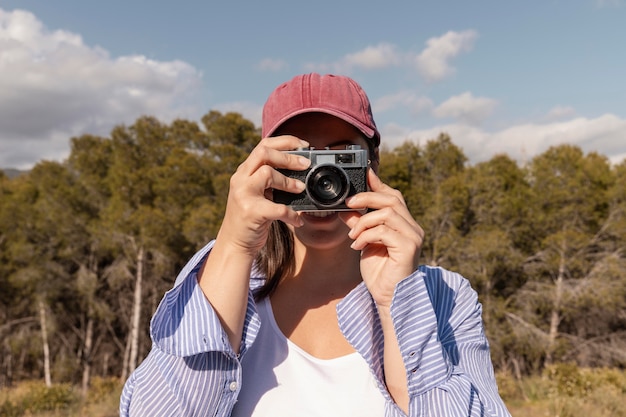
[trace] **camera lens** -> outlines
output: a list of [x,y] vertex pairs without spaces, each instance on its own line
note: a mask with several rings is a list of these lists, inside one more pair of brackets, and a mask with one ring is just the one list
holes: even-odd
[[306,181],[306,189],[310,199],[319,207],[333,207],[342,203],[347,196],[350,189],[350,182],[344,170],[337,166],[333,165],[320,165],[309,172]]

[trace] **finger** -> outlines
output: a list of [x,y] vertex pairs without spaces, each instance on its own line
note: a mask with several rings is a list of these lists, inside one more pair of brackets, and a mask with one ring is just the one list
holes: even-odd
[[249,176],[241,175],[232,175],[230,182],[229,200],[231,200],[238,206],[250,206],[253,211],[255,205],[258,199],[272,201],[272,190],[276,189],[291,193],[298,194],[304,191],[305,185],[302,181],[286,176],[269,166],[262,166]]
[[383,246],[387,249],[387,253],[393,258],[400,260],[399,258],[405,258],[411,260],[412,265],[418,253],[421,246],[421,241],[415,236],[412,237],[406,236],[391,228],[385,225],[378,225],[376,227],[364,230],[354,241],[351,246],[354,250],[366,250],[370,245]]
[[268,165],[275,167],[297,170],[303,170],[309,167],[310,163],[309,159],[304,157],[285,152],[299,147],[307,147],[309,143],[294,136],[286,135],[275,137],[263,139],[251,152],[247,159],[238,167],[238,171],[245,175],[250,175],[260,167],[264,165]]
[[255,148],[248,158],[239,166],[238,171],[241,171],[245,175],[251,175],[262,166],[270,166],[276,168],[288,169],[298,171],[307,169],[311,163],[310,159],[300,155],[296,155],[285,151],[281,151],[266,147],[262,147],[260,148]]
[[272,220],[282,220],[286,223],[291,224],[298,227],[302,225],[302,220],[296,212],[292,208],[285,205],[273,202],[272,190],[280,190],[296,194],[303,192],[306,186],[302,181],[287,176],[266,165],[258,169],[250,178],[250,182],[256,184],[257,190],[263,192],[263,205],[270,203]]
[[351,229],[349,233],[349,238],[356,239],[363,231],[383,225],[409,238],[421,240],[423,237],[423,231],[414,219],[405,217],[399,214],[391,208],[387,207],[376,211],[371,212],[357,218],[349,219]]
[[[403,195],[400,191],[393,188],[382,182],[373,170],[369,169],[367,173],[367,178],[369,189],[370,190],[356,195],[346,200],[347,204],[350,200],[354,200],[353,203],[357,204],[356,201],[360,200],[358,204],[354,208],[356,208],[360,205],[363,206],[364,200],[354,197],[359,197],[363,195],[369,194],[369,196],[377,195],[386,196],[387,205],[391,205],[391,203],[399,202],[403,205],[406,206]],[[360,207],[364,209],[369,207]],[[352,209],[353,205],[349,205]]]
[[367,173],[367,179],[370,190],[376,192],[386,192],[393,193],[394,189],[386,184],[382,182],[373,169],[369,169]]
[[351,229],[354,227],[362,215],[362,213],[357,211],[342,211],[338,213],[341,220]]
[[290,177],[283,174],[270,166],[264,165],[257,170],[251,177],[251,181],[258,182],[264,193],[268,190],[276,189],[292,193],[298,194],[304,191],[306,186],[303,181]]
[[392,207],[406,219],[409,221],[414,221],[412,216],[408,209],[406,202],[401,192],[383,183],[372,170],[368,170],[368,183],[370,187],[370,191],[360,193],[350,197],[346,201],[347,206],[356,210],[373,209],[378,210],[385,207]]
[[286,205],[274,203],[270,200],[264,199],[256,204],[256,210],[263,215],[264,218],[270,221],[273,220],[280,220],[287,224],[293,225],[295,227],[299,227],[303,225],[303,221],[299,213],[294,210],[290,207]]
[[359,193],[346,199],[346,204],[349,208],[357,210],[375,209],[373,210],[369,210],[368,214],[388,207],[394,210],[408,221],[412,221],[413,217],[409,211],[405,201],[400,192],[392,188],[385,185],[385,191],[380,190],[376,192],[370,191]]
[[279,188],[289,192],[298,193],[304,190],[304,183],[287,177],[267,165],[254,172],[252,176],[245,178],[243,184],[235,184],[231,183],[228,207],[235,207],[235,212],[239,218],[251,220],[255,223],[261,224],[267,221],[280,220],[295,226],[300,226],[302,222],[298,214],[291,207],[272,202],[271,188]]
[[310,143],[297,137],[292,135],[282,135],[280,136],[271,137],[263,138],[259,143],[259,145],[267,146],[268,147],[279,150],[291,150],[299,148],[308,148]]

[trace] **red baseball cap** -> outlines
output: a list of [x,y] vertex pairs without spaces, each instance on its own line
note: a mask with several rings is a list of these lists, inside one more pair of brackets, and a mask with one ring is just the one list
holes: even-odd
[[369,100],[365,92],[359,84],[349,77],[337,75],[322,75],[315,73],[311,73],[297,76],[279,86],[270,94],[263,108],[262,123],[262,136],[267,137],[272,135],[280,125],[292,117],[303,113],[316,112],[326,113],[337,117],[351,124],[356,127],[377,146],[380,144],[380,134],[374,121]]

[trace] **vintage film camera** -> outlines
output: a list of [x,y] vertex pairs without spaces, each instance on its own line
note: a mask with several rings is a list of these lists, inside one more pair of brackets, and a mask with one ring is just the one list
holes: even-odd
[[302,149],[286,152],[304,156],[311,160],[311,166],[305,171],[296,171],[285,169],[278,169],[286,176],[298,179],[304,182],[306,186],[302,193],[296,194],[278,190],[273,190],[273,201],[291,206],[295,211],[320,211],[324,210],[341,211],[347,211],[352,209],[347,208],[344,202],[347,197],[367,190],[368,151],[361,149],[359,145],[347,145],[345,150],[330,150]]

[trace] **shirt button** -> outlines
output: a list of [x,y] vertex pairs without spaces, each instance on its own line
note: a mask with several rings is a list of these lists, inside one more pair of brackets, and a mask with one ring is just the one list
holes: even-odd
[[231,392],[233,392],[237,390],[237,382],[234,382],[234,381],[230,383],[229,388]]

